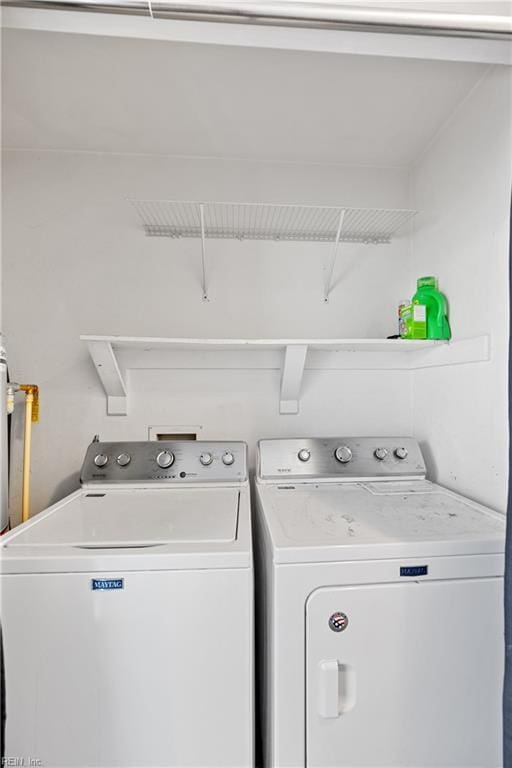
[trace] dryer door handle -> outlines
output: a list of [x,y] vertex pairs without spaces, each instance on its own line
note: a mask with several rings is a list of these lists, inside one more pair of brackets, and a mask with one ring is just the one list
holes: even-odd
[[348,712],[355,706],[356,698],[356,677],[355,668],[351,665],[341,663],[337,660],[324,660],[319,663],[319,685],[318,689],[319,697],[319,715],[324,718],[337,718]]

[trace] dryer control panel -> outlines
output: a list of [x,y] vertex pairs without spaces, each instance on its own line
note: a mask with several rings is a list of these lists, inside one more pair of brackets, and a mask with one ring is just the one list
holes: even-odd
[[425,463],[418,442],[411,437],[341,437],[339,438],[303,438],[263,440],[259,442],[258,476],[260,480],[280,481],[287,477],[297,480],[339,481],[344,479],[349,480],[423,479],[426,475]]
[[103,442],[95,440],[88,447],[81,473],[81,484],[95,483],[140,485],[170,483],[218,483],[242,482],[247,480],[247,445],[242,442],[210,441],[152,441],[130,442]]

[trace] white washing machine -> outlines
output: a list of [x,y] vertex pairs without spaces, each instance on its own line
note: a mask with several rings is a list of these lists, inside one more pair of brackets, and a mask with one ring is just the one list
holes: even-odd
[[256,535],[260,666],[263,694],[262,717],[266,768],[449,768],[496,768],[501,765],[501,703],[504,647],[503,622],[504,517],[426,480],[424,460],[417,442],[409,438],[357,438],[263,440],[259,445]]
[[253,765],[253,579],[249,493],[245,444],[233,442],[180,442],[91,443],[82,466],[82,488],[2,538],[2,618],[6,671],[7,720],[6,759],[17,760],[16,765],[71,766],[160,766],[168,768],[248,768]]

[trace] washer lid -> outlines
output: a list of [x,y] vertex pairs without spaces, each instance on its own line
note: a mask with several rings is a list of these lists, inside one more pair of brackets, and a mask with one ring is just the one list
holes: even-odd
[[231,542],[236,539],[239,502],[239,490],[235,488],[210,488],[197,490],[191,489],[112,490],[101,492],[88,490],[69,497],[52,509],[51,513],[38,518],[9,539],[6,548],[62,546],[94,549],[144,547],[166,544],[201,544]]
[[353,560],[460,554],[500,553],[504,551],[505,520],[503,516],[430,482],[418,481],[330,484],[316,484],[259,486],[258,490],[274,546],[275,562],[316,562],[332,560]]

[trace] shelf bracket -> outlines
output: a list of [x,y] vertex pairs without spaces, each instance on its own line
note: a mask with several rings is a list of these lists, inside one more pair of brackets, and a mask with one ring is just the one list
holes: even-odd
[[420,370],[425,368],[449,366],[472,363],[487,362],[491,359],[491,339],[489,333],[480,336],[463,339],[457,339],[445,342],[429,349],[419,350],[412,360],[410,366],[410,370]]
[[201,236],[201,248],[202,270],[202,280],[203,300],[208,302],[208,289],[207,282],[206,261],[205,227],[204,218],[204,204],[200,204],[199,207],[200,216]]
[[285,346],[281,384],[280,397],[280,408],[279,410],[281,414],[297,414],[299,411],[299,401],[304,368],[308,347],[306,344],[296,344]]
[[330,261],[326,271],[326,277],[324,291],[324,302],[328,302],[330,293],[332,289],[332,281],[339,248],[340,240],[342,232],[346,209],[341,209],[336,237]]
[[107,341],[87,341],[88,349],[105,392],[107,396],[107,411],[108,415],[127,415],[127,388],[111,343]]

